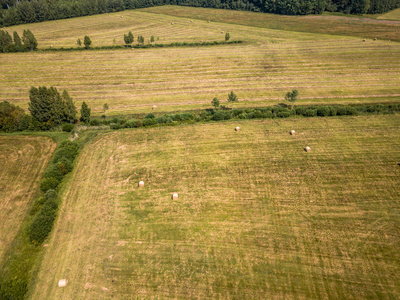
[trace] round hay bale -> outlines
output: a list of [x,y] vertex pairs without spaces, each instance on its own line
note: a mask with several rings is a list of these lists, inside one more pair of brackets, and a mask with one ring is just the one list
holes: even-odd
[[154,110],[158,107],[156,105],[153,105],[152,109]]
[[311,150],[311,148],[307,146],[304,150],[307,152],[310,152]]
[[236,127],[235,130],[236,131],[240,131],[240,127]]
[[210,20],[206,21],[209,23],[210,23]]
[[120,17],[123,18],[123,16]]
[[193,22],[193,20],[190,20],[190,22]]
[[366,39],[363,39],[363,42],[366,42]]
[[140,187],[144,187],[144,181],[139,181],[138,186]]
[[171,25],[174,25],[173,21],[172,23],[171,21]]
[[172,200],[178,200],[178,193],[173,193],[172,198]]
[[225,33],[223,32],[225,31],[221,31],[221,34]]
[[294,135],[295,133],[294,129],[293,131],[292,129],[290,132],[290,135]]
[[376,39],[378,38],[374,38],[374,41],[378,40]]
[[60,279],[58,283],[58,286],[61,287],[65,287],[67,285],[68,281],[67,279]]

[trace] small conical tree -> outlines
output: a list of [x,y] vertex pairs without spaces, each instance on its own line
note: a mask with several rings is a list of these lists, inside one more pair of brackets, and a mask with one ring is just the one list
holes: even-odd
[[85,123],[89,123],[90,122],[90,118],[91,110],[86,103],[87,102],[83,102],[82,105],[80,112],[81,114],[80,120]]
[[7,31],[0,30],[0,52],[6,52],[8,48],[12,45],[12,39],[10,35]]
[[69,94],[66,90],[64,90],[62,95],[62,99],[64,104],[64,121],[70,123],[76,123],[77,119],[77,111],[72,99]]
[[86,49],[89,49],[91,45],[91,43],[92,43],[90,38],[88,38],[90,37],[85,35],[84,40],[84,45]]
[[14,31],[13,34],[14,43],[17,49],[20,50],[22,47],[22,41],[20,37],[16,31]]
[[234,102],[238,101],[238,98],[236,94],[232,91],[230,91],[232,92],[228,94],[228,101],[230,102]]
[[31,50],[32,51],[36,49],[38,44],[38,43],[32,32],[28,29],[23,31],[23,35],[22,40],[26,48]]
[[217,110],[218,108],[220,105],[220,104],[219,100],[215,97],[212,101],[212,104]]
[[226,31],[225,37],[225,41],[228,41],[230,38],[230,34],[227,32]]

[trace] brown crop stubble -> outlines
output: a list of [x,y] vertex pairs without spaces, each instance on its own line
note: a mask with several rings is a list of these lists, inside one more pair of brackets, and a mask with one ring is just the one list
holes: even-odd
[[[399,225],[400,148],[399,115],[384,116],[248,121],[219,123],[191,126],[165,127],[114,132],[99,138],[82,151],[71,181],[71,188],[65,193],[63,206],[40,271],[33,299],[108,298],[195,298],[328,298],[399,297]],[[66,277],[69,281],[67,288],[59,289],[56,281]],[[137,189],[138,179],[147,181],[144,189]],[[179,200],[171,201],[172,192],[179,192]],[[242,129],[239,135],[231,129],[238,125]],[[307,154],[303,149],[307,144],[314,150]],[[296,129],[296,136],[286,134],[291,129]]]
[[14,136],[0,136],[0,221],[0,260],[16,235],[25,216],[39,188],[38,184],[52,154],[55,149],[56,145],[51,139],[42,137]]

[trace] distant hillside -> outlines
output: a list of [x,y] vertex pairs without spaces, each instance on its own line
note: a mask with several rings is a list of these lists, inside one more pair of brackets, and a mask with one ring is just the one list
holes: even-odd
[[165,5],[175,5],[216,8],[265,12],[288,15],[296,15],[319,14],[325,11],[336,12],[341,12],[351,14],[362,14],[366,13],[370,14],[383,13],[399,7],[400,0],[354,0],[350,1],[346,0],[77,0],[73,1],[59,0],[43,0],[31,1],[25,0],[21,1],[17,0],[0,0],[0,25],[5,26],[46,21],[98,14],[110,12],[122,11],[126,9],[131,9]]

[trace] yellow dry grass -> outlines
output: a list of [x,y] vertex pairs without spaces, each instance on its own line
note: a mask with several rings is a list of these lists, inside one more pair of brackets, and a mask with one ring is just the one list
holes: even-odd
[[42,137],[18,136],[0,136],[0,221],[0,261],[8,247],[16,235],[33,199],[38,191],[38,184],[52,154],[55,149],[56,145],[51,139]]
[[[398,102],[400,93],[400,44],[395,42],[368,39],[365,43],[359,38],[271,29],[275,21],[267,28],[240,25],[229,23],[237,15],[242,21],[265,15],[246,12],[228,12],[221,10],[204,10],[189,8],[164,7],[105,15],[94,16],[29,25],[37,35],[41,47],[48,47],[51,43],[56,47],[73,47],[77,38],[87,34],[91,36],[94,46],[112,45],[114,37],[119,44],[129,29],[136,35],[140,34],[148,38],[152,35],[160,38],[159,43],[212,41],[225,39],[221,32],[230,32],[232,39],[245,40],[246,44],[192,48],[140,49],[3,54],[0,57],[0,101],[7,100],[27,110],[29,98],[28,93],[31,86],[55,86],[59,89],[67,89],[76,102],[78,108],[84,100],[92,109],[92,113],[99,116],[103,114],[103,106],[106,102],[110,107],[108,114],[144,113],[151,111],[154,104],[160,112],[210,108],[212,99],[216,97],[223,103],[232,89],[238,95],[239,101],[235,106],[263,106],[282,102],[286,93],[294,88],[299,90],[299,104],[332,103],[359,103]],[[175,16],[162,15],[162,13],[177,12],[188,13],[214,13],[221,17],[226,13],[232,19],[209,23],[205,20],[199,20]],[[22,31],[27,25],[7,29]]]
[[[288,299],[365,298],[396,298],[400,296],[399,232],[400,142],[400,117],[396,115],[380,116],[246,121],[120,131],[107,134],[98,138],[82,150],[68,188],[62,193],[63,203],[30,299],[102,299],[165,298]],[[56,282],[63,278],[68,279],[68,286],[59,289]],[[173,192],[180,193],[177,201],[170,200]],[[145,188],[136,187],[139,180],[145,180]],[[304,146],[310,146],[312,151],[306,154]],[[289,135],[291,129],[296,129],[296,136]],[[240,125],[240,133],[233,130]]]

